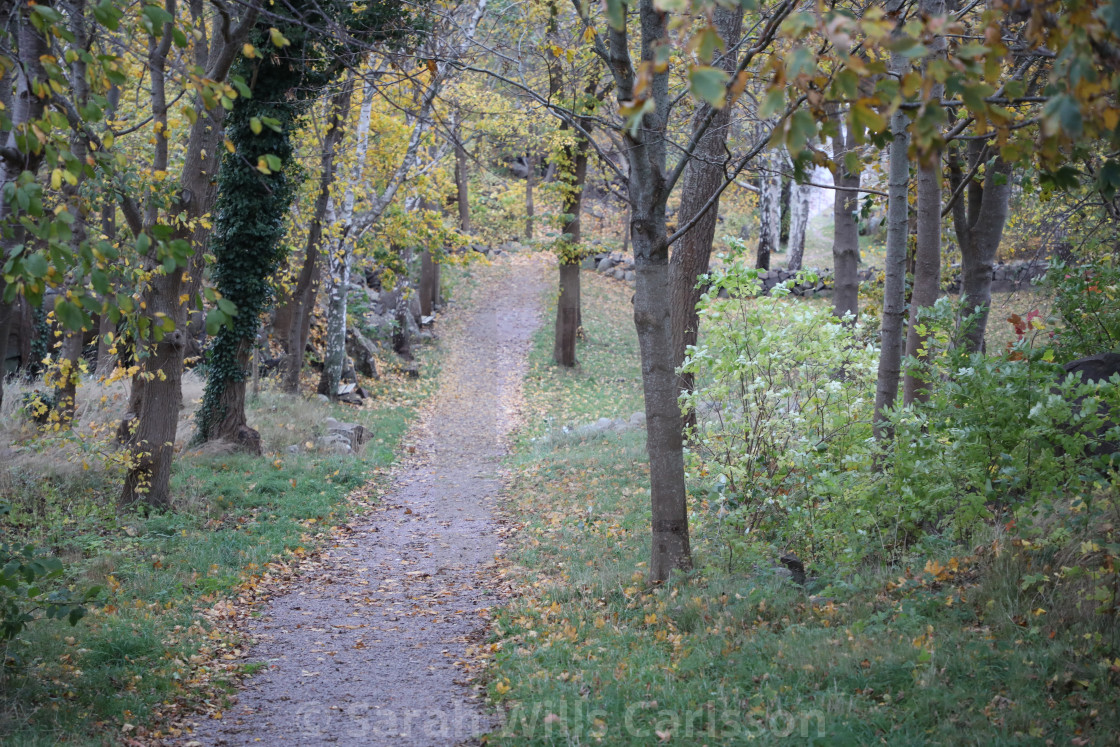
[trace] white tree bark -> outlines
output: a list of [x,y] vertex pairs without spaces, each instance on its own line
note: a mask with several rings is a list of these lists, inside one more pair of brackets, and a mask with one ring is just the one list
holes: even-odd
[[759,207],[760,223],[757,266],[762,269],[770,269],[771,255],[779,250],[781,219],[781,177],[777,167],[777,160],[773,154],[766,154],[761,160],[765,171],[760,180],[760,192]]
[[790,210],[790,234],[787,252],[788,259],[787,268],[792,271],[800,270],[802,267],[810,205],[810,186],[794,183],[792,187]]
[[320,392],[333,399],[337,397],[345,362],[347,299],[354,252],[353,228],[356,184],[361,183],[367,155],[372,100],[374,94],[372,84],[366,83],[355,136],[356,142],[355,159],[351,175],[346,184],[341,212],[337,216],[333,200],[328,200],[327,215],[328,224],[338,226],[339,236],[327,254],[328,270],[325,285],[327,300],[327,324],[326,347],[323,372],[319,387]]

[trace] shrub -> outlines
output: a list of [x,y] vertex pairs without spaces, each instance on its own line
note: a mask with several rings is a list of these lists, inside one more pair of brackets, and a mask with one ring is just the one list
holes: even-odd
[[728,270],[708,277],[711,287],[699,303],[705,337],[700,345],[691,349],[682,370],[695,374],[697,389],[682,396],[682,405],[701,413],[691,437],[692,472],[712,479],[716,512],[740,538],[748,536],[811,555],[822,539],[840,529],[836,519],[849,530],[852,517],[832,509],[852,495],[870,459],[871,421],[877,350],[868,340],[868,331],[850,319],[841,322],[822,306],[785,298],[781,287],[771,297],[759,297],[758,272],[734,263]]
[[1120,305],[1117,301],[1120,290],[1120,267],[1114,259],[1097,259],[1079,266],[1069,266],[1059,263],[1052,265],[1044,282],[1055,292],[1054,311],[1060,318],[1061,325],[1055,334],[1055,342],[1060,360],[1066,361],[1104,352],[1120,350]]

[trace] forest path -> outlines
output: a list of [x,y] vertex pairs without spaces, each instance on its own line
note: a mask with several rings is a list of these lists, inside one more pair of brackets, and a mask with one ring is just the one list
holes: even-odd
[[485,584],[500,542],[494,507],[502,488],[499,472],[507,435],[517,421],[527,352],[540,319],[548,267],[542,257],[513,256],[473,271],[479,282],[469,307],[459,312],[442,335],[447,350],[437,390],[407,441],[416,451],[398,471],[378,508],[352,520],[353,532],[341,536],[285,595],[273,598],[262,617],[249,624],[256,641],[248,660],[265,666],[249,679],[237,702],[220,720],[208,719],[188,739],[204,745],[286,744],[291,745],[454,745],[494,727],[480,696],[463,685],[467,643],[477,639],[486,622],[485,610],[499,601]]

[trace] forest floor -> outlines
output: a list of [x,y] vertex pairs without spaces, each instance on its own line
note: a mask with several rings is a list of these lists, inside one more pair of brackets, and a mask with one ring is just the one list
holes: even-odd
[[470,270],[476,284],[469,306],[442,335],[448,345],[437,389],[405,443],[406,458],[390,488],[372,510],[352,520],[295,584],[274,598],[260,617],[250,622],[247,631],[254,640],[248,659],[259,672],[245,682],[235,706],[200,722],[188,742],[225,745],[283,741],[288,744],[456,744],[492,729],[493,723],[484,706],[483,691],[470,686],[469,646],[480,643],[493,605],[501,599],[500,574],[493,572],[505,531],[495,509],[503,487],[500,472],[507,434],[518,422],[526,352],[539,324],[545,265],[539,256],[507,258],[494,265]]

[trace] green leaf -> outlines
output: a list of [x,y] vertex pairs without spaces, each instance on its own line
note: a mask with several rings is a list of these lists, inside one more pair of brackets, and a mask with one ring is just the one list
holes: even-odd
[[48,262],[46,256],[41,252],[36,252],[24,258],[24,269],[32,278],[42,278],[47,275],[49,268]]
[[274,46],[281,48],[291,45],[291,42],[281,33],[279,29],[273,27],[269,29],[270,38]]
[[688,11],[690,4],[690,0],[654,0],[654,7],[659,11],[667,13],[672,12],[682,13]]
[[689,86],[692,94],[717,109],[722,108],[726,101],[726,86],[729,76],[724,70],[707,66],[695,66],[689,72]]
[[625,28],[626,12],[626,4],[624,0],[604,0],[609,25],[616,31],[621,31]]
[[231,317],[236,316],[238,312],[237,307],[233,302],[228,299],[223,297],[216,298],[217,307],[226,315]]
[[258,135],[262,132],[263,128],[261,121],[258,117],[251,117],[250,122],[250,128],[254,135]]
[[55,302],[55,315],[61,325],[66,329],[76,331],[82,329],[85,323],[85,317],[80,307],[61,296],[57,296]]

